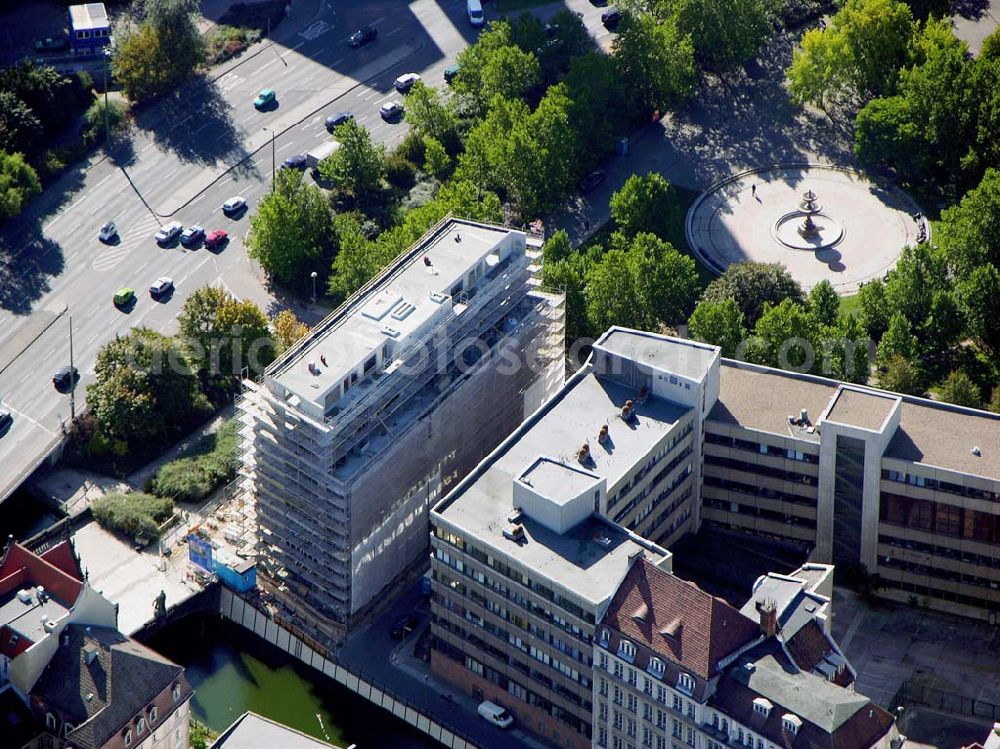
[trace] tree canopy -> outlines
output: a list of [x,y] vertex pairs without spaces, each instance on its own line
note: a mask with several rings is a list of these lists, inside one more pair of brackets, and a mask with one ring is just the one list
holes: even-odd
[[734,299],[729,298],[718,301],[700,301],[688,321],[689,331],[693,338],[720,347],[724,357],[735,357],[741,343],[746,339],[747,333],[744,323],[744,316]]
[[778,305],[786,298],[790,298],[794,301],[803,301],[802,289],[782,265],[752,262],[732,263],[722,275],[712,281],[705,289],[701,298],[705,301],[720,301],[730,298],[734,300],[743,314],[746,324],[750,327],[754,326],[763,313],[765,304]]
[[385,170],[386,157],[384,144],[372,142],[371,135],[367,128],[351,118],[335,130],[334,136],[341,146],[319,163],[318,170],[322,177],[330,181],[335,187],[345,190],[361,200],[379,189]]
[[18,153],[11,154],[0,150],[0,223],[19,214],[28,200],[40,193],[41,188],[39,180],[35,171],[25,160],[22,154]]
[[666,238],[672,226],[678,225],[682,218],[675,192],[667,180],[659,172],[650,172],[643,176],[632,174],[621,188],[612,195],[610,203],[611,215],[620,231],[625,235],[631,237],[643,232],[649,232],[661,238]]
[[667,111],[682,103],[693,93],[698,78],[693,44],[689,35],[682,33],[674,20],[659,21],[650,14],[637,15],[626,13],[621,23],[619,32],[614,38],[612,46],[620,80],[629,96],[631,108],[635,111],[647,113],[654,110]]

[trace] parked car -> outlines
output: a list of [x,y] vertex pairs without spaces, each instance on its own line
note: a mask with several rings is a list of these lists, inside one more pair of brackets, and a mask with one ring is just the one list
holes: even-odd
[[404,110],[402,104],[396,100],[392,100],[382,105],[380,109],[380,115],[384,121],[392,121],[402,116]]
[[174,284],[171,278],[167,277],[160,277],[153,282],[149,289],[149,293],[154,299],[158,299],[164,296],[174,289]]
[[136,298],[134,289],[127,287],[123,287],[116,292],[113,299],[115,306],[120,307],[125,307],[131,304]]
[[254,101],[254,108],[261,109],[272,104],[276,101],[276,93],[273,89],[265,88],[260,91]]
[[286,169],[295,169],[304,170],[307,165],[307,159],[306,154],[296,154],[285,159],[282,164],[281,168]]
[[246,199],[240,196],[234,196],[226,201],[222,207],[223,212],[226,216],[233,217],[242,214],[247,208],[247,203]]
[[398,92],[404,94],[408,93],[416,82],[421,80],[421,75],[411,72],[398,76],[394,82],[394,86]]
[[210,249],[215,249],[225,244],[229,240],[227,231],[217,229],[210,232],[205,239],[205,246]]
[[10,428],[13,422],[13,418],[9,410],[4,409],[0,409],[0,436],[6,433]]
[[408,635],[414,631],[417,626],[418,622],[417,618],[411,615],[408,615],[399,620],[393,628],[391,634],[394,639],[403,639]]
[[164,245],[172,242],[183,232],[184,228],[180,222],[174,221],[162,226],[155,234],[155,239],[159,244]]
[[347,42],[352,48],[358,48],[377,39],[377,31],[375,27],[371,25],[363,25],[360,29],[349,36]]
[[445,69],[443,76],[446,83],[450,84],[455,78],[459,72],[459,65],[453,65]]
[[604,181],[606,177],[606,172],[602,169],[598,169],[593,171],[584,177],[580,184],[580,190],[585,193],[594,189]]
[[52,379],[55,389],[60,392],[64,393],[69,391],[78,382],[79,378],[78,370],[75,367],[65,366],[55,372]]
[[621,20],[621,11],[616,8],[612,8],[603,12],[601,17],[602,23],[608,30],[613,30],[618,27]]
[[63,49],[68,46],[68,38],[64,36],[46,37],[35,40],[34,47],[36,51],[54,51]]
[[353,113],[349,112],[340,112],[326,118],[325,122],[326,128],[329,132],[333,132],[337,127],[353,119]]
[[180,242],[186,247],[190,247],[197,246],[205,237],[205,231],[203,227],[197,225],[193,225],[184,230],[180,237]]
[[513,716],[504,708],[496,704],[489,701],[483,701],[478,707],[478,711],[479,715],[491,723],[503,729],[508,728],[514,721]]
[[99,229],[99,240],[106,243],[112,241],[118,233],[116,225],[112,222],[108,221]]

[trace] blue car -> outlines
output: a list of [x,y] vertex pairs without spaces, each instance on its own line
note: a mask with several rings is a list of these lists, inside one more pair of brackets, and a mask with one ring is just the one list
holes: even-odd
[[282,164],[282,168],[287,169],[295,169],[304,170],[307,165],[307,158],[305,154],[298,154],[285,159]]

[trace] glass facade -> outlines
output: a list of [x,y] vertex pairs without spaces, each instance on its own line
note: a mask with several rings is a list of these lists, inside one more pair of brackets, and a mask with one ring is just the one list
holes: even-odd
[[864,477],[865,444],[862,440],[838,434],[836,446],[834,496],[833,563],[838,566],[856,564],[861,560],[861,535]]

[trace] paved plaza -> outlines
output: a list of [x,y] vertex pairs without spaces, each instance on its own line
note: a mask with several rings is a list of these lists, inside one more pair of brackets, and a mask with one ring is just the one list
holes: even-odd
[[806,290],[827,278],[840,294],[855,294],[860,284],[883,276],[894,265],[904,246],[916,244],[927,223],[913,217],[921,210],[905,193],[891,186],[875,185],[857,171],[820,165],[796,165],[760,169],[735,175],[706,190],[690,209],[686,223],[687,241],[704,263],[720,274],[731,263],[746,261],[782,263]]

